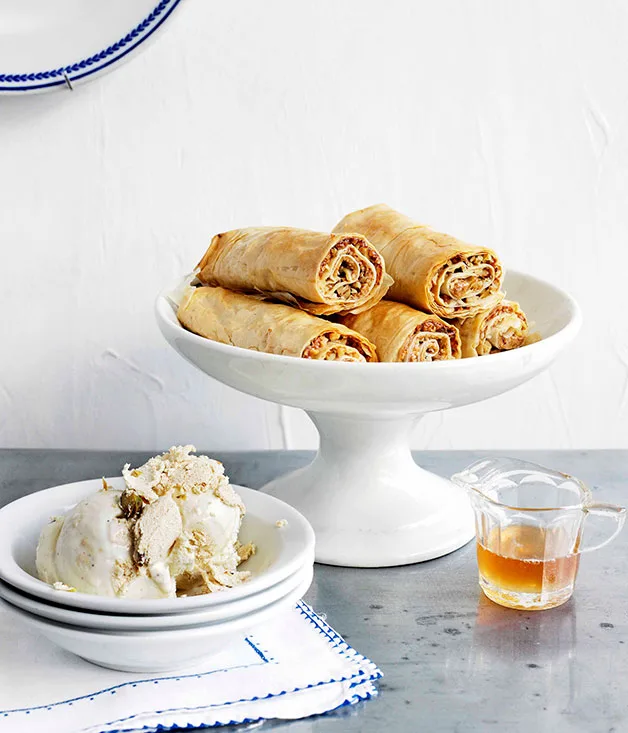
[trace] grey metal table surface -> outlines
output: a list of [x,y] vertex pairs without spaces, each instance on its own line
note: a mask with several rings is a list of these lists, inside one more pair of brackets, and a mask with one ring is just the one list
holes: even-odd
[[[619,733],[628,729],[628,534],[625,530],[612,545],[582,559],[575,596],[564,606],[545,612],[520,612],[502,608],[485,599],[478,588],[474,543],[443,558],[410,566],[381,569],[359,569],[316,566],[314,582],[306,598],[354,647],[377,663],[384,673],[378,698],[327,715],[296,722],[266,722],[263,727],[299,733],[440,732],[472,733],[478,731]],[[0,450],[0,505],[33,491],[69,481],[118,474],[124,461],[137,463],[148,457],[146,453]],[[575,475],[589,484],[598,499],[625,505],[628,501],[628,451],[508,452]],[[224,462],[232,482],[257,488],[282,473],[304,465],[313,454],[305,452],[270,452],[228,453],[205,450]],[[415,456],[424,467],[446,477],[485,453],[467,452],[424,452]]]

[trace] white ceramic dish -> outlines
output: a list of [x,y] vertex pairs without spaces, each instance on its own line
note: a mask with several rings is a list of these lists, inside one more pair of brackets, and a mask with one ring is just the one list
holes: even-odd
[[151,631],[100,631],[57,622],[37,616],[3,601],[7,609],[30,627],[54,644],[95,664],[113,669],[130,672],[152,673],[170,671],[188,667],[226,650],[233,640],[253,632],[255,628],[293,606],[308,589],[312,578],[306,578],[300,585],[280,599],[262,609],[232,620],[186,628]]
[[451,482],[424,471],[414,463],[409,447],[409,434],[422,414],[477,402],[500,394],[527,381],[549,366],[576,334],[582,321],[577,304],[564,291],[531,276],[509,271],[504,282],[508,297],[519,302],[543,340],[519,349],[478,358],[428,363],[332,363],[267,354],[210,341],[183,329],[167,296],[174,288],[164,291],[156,301],[156,318],[164,337],[177,352],[208,375],[231,387],[257,397],[306,410],[320,433],[320,448],[314,461],[307,467],[271,482],[263,490],[292,504],[310,520],[316,533],[316,559],[320,562],[338,565],[379,567],[427,560],[455,550],[474,537],[473,516],[465,492]]
[[[0,509],[0,580],[45,602],[104,613],[159,615],[213,607],[247,597],[267,589],[289,577],[311,560],[314,550],[314,534],[310,525],[301,514],[283,502],[260,492],[234,485],[247,507],[240,534],[242,543],[253,541],[258,547],[257,553],[240,567],[252,571],[251,579],[237,587],[211,594],[185,598],[133,600],[57,591],[36,577],[35,552],[40,530],[51,517],[65,512],[79,501],[103,487],[101,479],[97,479],[59,486],[28,495]],[[106,479],[113,488],[122,488],[124,484],[122,477]],[[287,525],[278,529],[276,521],[286,519]]]
[[4,0],[0,5],[0,92],[24,93],[66,88],[111,70],[153,39],[181,0],[114,0],[86,5],[85,0]]
[[0,598],[17,607],[34,615],[57,622],[100,631],[154,631],[164,629],[174,629],[219,623],[236,619],[263,609],[279,600],[297,588],[302,588],[308,579],[310,584],[313,576],[313,557],[312,562],[300,569],[295,574],[266,590],[230,603],[224,603],[208,609],[200,609],[177,614],[147,615],[135,615],[107,614],[96,612],[89,612],[45,602],[23,593],[0,581]]

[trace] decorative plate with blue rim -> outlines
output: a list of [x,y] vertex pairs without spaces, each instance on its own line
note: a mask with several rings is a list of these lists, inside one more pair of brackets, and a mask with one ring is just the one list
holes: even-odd
[[23,93],[68,88],[106,72],[125,60],[160,29],[182,0],[3,0],[0,4],[0,93]]

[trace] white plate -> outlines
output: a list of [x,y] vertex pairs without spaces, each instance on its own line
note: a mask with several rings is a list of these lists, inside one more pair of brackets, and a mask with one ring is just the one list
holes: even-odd
[[[237,587],[210,594],[184,598],[135,600],[57,591],[36,577],[35,560],[36,546],[41,529],[51,516],[63,514],[83,498],[92,494],[102,487],[101,478],[56,487],[34,493],[17,500],[0,509],[0,580],[45,602],[106,613],[159,615],[212,607],[246,597],[271,587],[292,575],[310,561],[314,552],[314,532],[305,518],[293,508],[281,501],[257,491],[234,485],[247,507],[240,534],[242,543],[255,542],[258,552],[240,567],[252,572],[251,579]],[[121,477],[106,479],[113,488],[124,488],[124,482]],[[278,529],[275,522],[284,518],[288,524]]]
[[43,602],[23,593],[0,581],[0,598],[17,607],[39,617],[49,620],[99,631],[155,631],[163,629],[175,629],[206,624],[213,624],[235,619],[258,611],[276,602],[297,588],[303,588],[306,582],[311,585],[313,574],[313,558],[311,563],[290,577],[266,590],[230,603],[224,603],[212,608],[175,614],[129,616],[87,612]]
[[301,585],[265,608],[234,620],[213,624],[173,630],[116,632],[91,630],[42,618],[3,601],[5,607],[30,627],[58,646],[96,664],[120,671],[157,673],[185,668],[226,650],[233,640],[253,632],[256,627],[266,622],[292,607],[301,597],[309,587],[310,579],[306,579]]
[[49,90],[84,81],[110,70],[117,64],[126,59],[159,30],[181,0],[102,0],[88,3],[83,0],[3,0],[0,4],[0,92],[28,92]]

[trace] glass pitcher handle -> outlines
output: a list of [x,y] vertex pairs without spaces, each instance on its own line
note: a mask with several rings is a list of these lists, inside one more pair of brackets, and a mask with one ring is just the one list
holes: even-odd
[[612,534],[600,543],[590,546],[586,546],[586,542],[581,545],[579,549],[580,553],[596,550],[610,543],[616,537],[623,527],[626,517],[626,508],[611,504],[601,503],[591,503],[584,508],[585,518],[585,526],[586,524],[586,518],[590,515],[611,519],[616,522],[616,526]]

